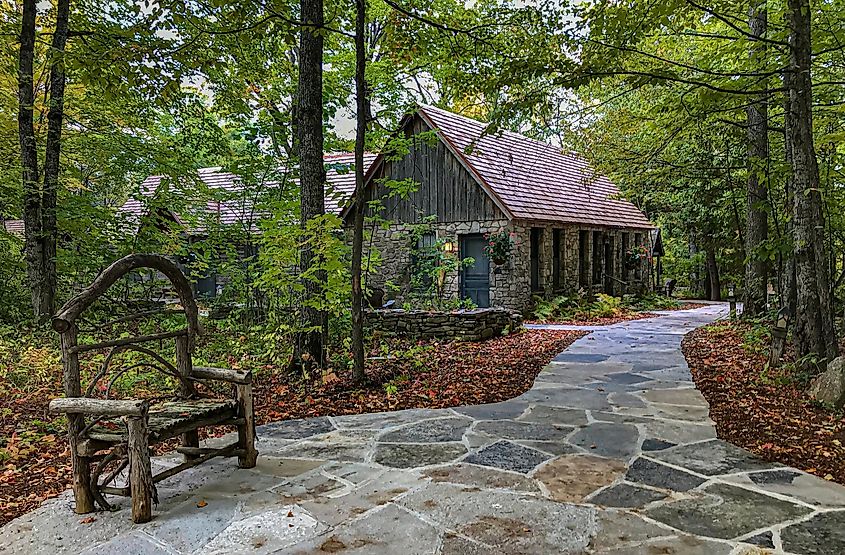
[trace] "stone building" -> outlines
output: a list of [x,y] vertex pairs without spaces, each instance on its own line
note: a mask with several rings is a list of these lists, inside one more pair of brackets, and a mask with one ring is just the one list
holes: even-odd
[[[608,179],[593,172],[580,156],[512,132],[484,135],[485,123],[436,108],[424,107],[404,119],[402,128],[411,146],[402,158],[378,155],[367,169],[368,199],[382,199],[379,214],[389,224],[372,228],[371,246],[378,251],[382,262],[379,272],[369,278],[371,287],[390,281],[399,285],[400,297],[414,270],[413,245],[408,245],[409,231],[428,219],[436,220],[428,228],[432,237],[423,237],[418,240],[457,246],[457,258],[474,258],[474,264],[445,278],[445,287],[449,295],[471,298],[478,307],[499,306],[520,311],[527,309],[535,296],[549,296],[580,290],[601,290],[615,295],[647,289],[649,267],[644,259],[634,263],[626,253],[644,245],[649,253],[653,226],[637,207],[620,197],[619,190]],[[483,254],[486,233],[512,232],[516,245],[505,263],[496,264]],[[404,195],[391,195],[387,180],[396,182],[409,179],[419,184],[416,190]],[[347,218],[351,211],[347,203],[341,214]]]
[[[578,290],[603,291],[616,295],[648,288],[650,266],[643,260],[626,264],[626,251],[642,245],[651,253],[651,223],[637,207],[620,197],[619,190],[606,178],[593,172],[585,161],[577,155],[512,132],[484,134],[486,124],[438,108],[423,107],[403,120],[401,128],[410,143],[405,156],[365,155],[368,201],[379,200],[382,208],[369,214],[380,217],[386,225],[368,225],[367,255],[377,253],[381,264],[369,277],[369,286],[389,290],[388,283],[395,286],[388,294],[401,300],[409,291],[415,267],[414,249],[408,238],[425,221],[429,232],[418,238],[421,243],[454,245],[453,257],[474,259],[472,266],[444,275],[444,295],[471,299],[479,307],[496,306],[523,312],[537,295],[547,297]],[[197,177],[210,189],[223,191],[225,200],[210,201],[194,209],[217,221],[256,234],[261,215],[253,205],[251,192],[239,182],[238,177],[219,168],[199,169]],[[326,209],[351,222],[350,200],[355,185],[352,153],[326,153],[327,186]],[[509,258],[499,265],[483,254],[486,233],[512,232],[516,244]],[[141,198],[154,196],[162,181],[162,176],[151,176],[141,185],[139,198],[130,199],[120,210],[138,221],[149,215]],[[225,277],[211,273],[197,281],[197,290],[213,296],[225,283]],[[392,195],[389,182],[415,181],[416,188]],[[157,216],[181,221],[181,215],[170,209]],[[204,235],[203,229],[189,230],[187,240]]]

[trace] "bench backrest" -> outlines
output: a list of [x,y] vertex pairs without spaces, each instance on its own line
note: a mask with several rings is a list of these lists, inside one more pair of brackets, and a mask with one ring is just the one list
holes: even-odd
[[[145,362],[122,369],[112,377],[106,390],[107,396],[115,379],[121,374],[135,367],[142,366],[153,368],[172,376],[180,382],[179,395],[187,398],[194,394],[194,386],[190,379],[192,368],[192,355],[196,336],[201,333],[197,307],[189,281],[174,263],[163,256],[152,254],[131,254],[116,261],[101,272],[92,284],[68,301],[52,318],[52,326],[61,336],[64,393],[66,397],[92,396],[98,382],[107,375],[111,362],[116,354],[131,350],[147,355],[154,362]],[[184,329],[142,336],[114,339],[98,343],[78,344],[77,319],[118,280],[131,272],[143,268],[156,270],[168,278],[180,300],[188,324]],[[81,382],[79,359],[79,353],[89,351],[106,349],[108,353],[102,367],[83,393]],[[176,365],[171,363],[141,344],[174,338],[176,345]],[[114,321],[128,321],[149,313],[140,313]]]

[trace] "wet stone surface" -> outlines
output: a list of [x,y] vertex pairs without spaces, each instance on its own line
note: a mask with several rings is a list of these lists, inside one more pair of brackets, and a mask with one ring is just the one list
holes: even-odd
[[589,499],[593,503],[609,507],[628,508],[634,508],[643,507],[652,502],[666,498],[666,494],[625,483],[621,483],[604,490],[593,496]]
[[472,420],[456,417],[428,420],[415,424],[411,424],[380,436],[379,440],[383,442],[408,443],[423,443],[460,441]]
[[677,444],[660,439],[650,438],[646,438],[643,442],[641,447],[643,452],[654,451],[658,451],[666,449],[674,446]]
[[[727,313],[724,304],[593,329],[548,365],[527,393],[507,402],[447,409],[423,409],[278,422],[258,427],[260,459],[255,469],[239,470],[234,460],[217,460],[161,482],[154,521],[132,526],[126,500],[118,500],[119,511],[93,515],[94,520],[83,525],[67,492],[0,529],[0,551],[13,555],[68,554],[309,553],[432,555],[568,554],[623,555],[758,555],[772,553],[840,555],[845,552],[845,488],[797,470],[764,463],[745,451],[717,439],[705,401],[695,389],[679,346],[684,333]],[[156,471],[179,463],[179,456],[170,455],[154,460]],[[232,435],[212,442],[232,442]]]
[[757,458],[747,451],[731,444],[720,440],[715,440],[706,442],[684,445],[657,452],[652,455],[656,459],[706,475],[711,476],[776,468],[781,465],[768,463]]
[[280,439],[300,439],[328,432],[335,428],[328,418],[318,418],[291,420],[262,425],[257,427],[256,431],[259,436]]
[[464,460],[470,463],[523,473],[531,472],[537,465],[552,457],[548,454],[507,441],[499,441],[468,456]]
[[639,435],[639,431],[635,426],[626,424],[593,423],[577,431],[570,440],[573,444],[598,455],[615,458],[626,459],[636,452]]
[[529,406],[527,403],[520,403],[511,401],[499,403],[454,408],[457,413],[479,420],[511,419],[516,418],[523,414]]
[[641,457],[634,460],[627,470],[626,477],[629,481],[678,492],[685,492],[704,483],[705,479],[683,471]]
[[376,463],[395,468],[412,468],[450,462],[464,455],[467,451],[464,445],[456,443],[446,443],[442,444],[422,445],[394,444],[382,444],[377,447],[374,459]]
[[774,498],[763,494],[724,484],[715,484],[703,489],[704,495],[693,499],[686,499],[670,503],[648,510],[646,514],[653,519],[686,532],[716,538],[729,539],[738,537],[770,524],[788,521],[809,513],[810,509],[796,504]]
[[521,422],[509,420],[499,420],[497,421],[487,421],[478,423],[475,427],[475,431],[485,433],[491,435],[508,439],[516,439],[538,441],[557,441],[562,440],[575,428],[540,423],[526,422]]
[[763,533],[755,535],[745,540],[745,542],[762,548],[769,549],[774,549],[773,533],[769,531]]
[[792,553],[811,554],[838,554],[845,553],[845,512],[831,512],[816,515],[807,521],[789,526],[782,530],[780,534],[784,549]]

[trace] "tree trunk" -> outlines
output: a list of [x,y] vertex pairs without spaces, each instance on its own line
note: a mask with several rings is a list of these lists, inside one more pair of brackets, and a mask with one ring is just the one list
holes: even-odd
[[823,215],[818,168],[812,132],[811,27],[811,16],[809,0],[789,0],[787,14],[790,31],[790,70],[792,74],[789,91],[789,138],[792,160],[794,212],[794,253],[797,296],[796,325],[794,336],[797,352],[800,357],[811,355],[823,360],[834,358],[838,353],[832,310],[826,246],[823,235]]
[[353,360],[353,379],[357,382],[362,382],[365,378],[364,328],[362,269],[364,230],[365,202],[365,180],[364,155],[368,109],[368,94],[366,80],[366,53],[365,32],[366,10],[365,0],[356,0],[356,27],[355,36],[356,68],[355,73],[356,95],[355,192],[353,203],[354,219],[352,255],[352,338]]
[[[325,214],[324,201],[325,171],[323,161],[323,148],[324,144],[322,95],[323,89],[323,0],[301,0],[301,15],[303,23],[300,34],[300,60],[297,96],[297,142],[299,150],[301,227],[305,230],[310,220]],[[323,294],[326,280],[325,272],[313,268],[321,262],[315,248],[314,233],[307,233],[300,252],[300,272],[308,277],[303,278],[304,296],[302,300],[302,331],[295,340],[294,366],[305,368],[315,365],[322,367],[325,359],[324,343],[323,338],[327,320],[325,312],[316,306]]]
[[42,194],[42,251],[44,275],[42,297],[42,315],[52,315],[57,284],[56,256],[57,238],[56,208],[62,132],[65,88],[66,79],[64,54],[68,35],[69,0],[58,0],[55,27],[52,40],[50,67],[50,99],[47,117],[48,123],[45,151],[44,176],[44,186]]
[[708,298],[712,301],[721,301],[721,283],[716,255],[715,247],[711,245],[707,245],[706,249],[706,258],[709,295]]
[[44,297],[44,273],[42,249],[42,206],[36,138],[34,130],[34,83],[33,76],[36,17],[36,0],[23,0],[23,7],[18,71],[19,99],[18,125],[22,167],[25,235],[25,256],[34,317],[38,320],[50,315],[50,309]]
[[[768,272],[768,262],[760,255],[759,248],[768,238],[767,188],[768,176],[767,164],[769,155],[768,132],[768,115],[766,95],[762,95],[746,108],[747,124],[747,155],[748,169],[745,247],[746,262],[743,315],[751,317],[757,316],[765,310]],[[765,37],[767,25],[767,13],[764,5],[754,0],[749,11],[749,31],[755,37]],[[751,60],[754,68],[762,67],[765,60],[765,46],[759,41],[751,47]]]
[[[785,280],[783,294],[785,298],[781,300],[781,306],[786,307],[791,321],[795,318],[797,307],[797,287],[794,256],[790,256],[786,259],[784,268]],[[790,137],[792,124],[791,117],[791,105],[789,94],[792,78],[790,72],[785,72],[783,76],[784,88],[787,92],[784,96],[784,140],[785,160],[788,166],[792,167],[792,148]],[[794,193],[793,176],[791,172],[787,172],[784,187],[785,198],[784,213],[788,214],[794,212]],[[794,229],[792,218],[785,218],[785,236],[791,240],[794,236]]]

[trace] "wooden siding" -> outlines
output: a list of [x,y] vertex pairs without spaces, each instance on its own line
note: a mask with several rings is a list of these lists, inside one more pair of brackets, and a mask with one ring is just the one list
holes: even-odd
[[[405,199],[397,197],[388,198],[388,188],[381,184],[377,184],[375,198],[382,198],[385,209],[381,215],[390,221],[406,223],[417,223],[427,216],[434,215],[439,222],[479,221],[505,219],[505,215],[441,140],[434,144],[418,139],[412,146],[408,155],[397,161],[386,161],[374,176],[377,181],[386,176],[392,180],[414,179],[420,186]],[[419,116],[415,116],[407,125],[406,132],[410,137],[430,130]]]

